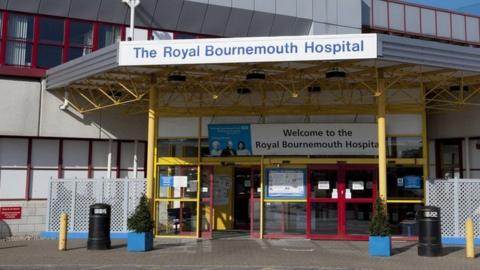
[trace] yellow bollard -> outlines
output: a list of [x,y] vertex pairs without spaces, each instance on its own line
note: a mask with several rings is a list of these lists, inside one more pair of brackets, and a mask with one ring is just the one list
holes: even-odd
[[474,249],[474,232],[473,221],[471,218],[467,218],[466,223],[465,221],[466,245],[466,257],[469,258],[475,258]]
[[59,237],[59,241],[58,250],[61,251],[65,251],[67,248],[67,231],[68,219],[68,215],[64,212],[63,212],[60,217],[60,224]]

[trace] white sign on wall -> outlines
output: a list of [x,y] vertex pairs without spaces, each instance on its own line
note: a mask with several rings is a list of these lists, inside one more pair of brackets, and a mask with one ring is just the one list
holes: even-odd
[[148,65],[197,64],[263,62],[304,61],[325,60],[368,59],[377,58],[377,34],[350,34],[346,35],[293,36],[271,37],[200,39],[178,40],[132,41],[120,42],[118,62],[120,66]]
[[252,153],[255,155],[375,155],[378,153],[377,124],[251,124],[251,137]]

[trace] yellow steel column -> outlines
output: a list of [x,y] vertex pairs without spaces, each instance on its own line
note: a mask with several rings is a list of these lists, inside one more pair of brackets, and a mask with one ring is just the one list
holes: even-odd
[[196,210],[197,214],[196,227],[196,235],[198,239],[201,235],[201,228],[200,228],[202,224],[201,219],[203,218],[202,214],[201,201],[201,151],[201,146],[202,124],[202,117],[199,117],[198,122],[198,127],[197,148],[197,196],[196,198],[197,206]]
[[156,140],[157,118],[157,100],[158,98],[157,91],[154,84],[155,81],[152,77],[152,84],[149,93],[149,99],[148,122],[148,131],[147,154],[147,180],[146,195],[150,202],[153,202],[154,196],[155,166],[156,162],[155,161],[156,158],[155,153]]
[[261,159],[260,174],[260,190],[261,188],[260,197],[260,229],[259,236],[260,234],[260,239],[263,239],[264,231],[264,177],[265,179],[264,172],[264,158],[262,155]]
[[379,173],[378,177],[379,181],[379,195],[383,200],[387,200],[387,173],[386,150],[386,125],[385,121],[386,113],[386,94],[385,83],[383,74],[383,70],[379,69],[377,72],[377,101],[378,109],[377,114],[378,136],[378,159]]

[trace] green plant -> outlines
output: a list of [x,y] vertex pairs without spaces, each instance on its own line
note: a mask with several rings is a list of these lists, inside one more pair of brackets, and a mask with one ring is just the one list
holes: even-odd
[[144,194],[143,194],[137,206],[133,215],[129,217],[127,222],[127,226],[129,230],[134,231],[138,233],[152,232],[154,224],[152,218],[149,205],[148,200]]
[[369,234],[372,236],[389,236],[391,233],[386,211],[385,202],[379,197],[377,197],[376,202],[374,215],[371,221],[369,228]]

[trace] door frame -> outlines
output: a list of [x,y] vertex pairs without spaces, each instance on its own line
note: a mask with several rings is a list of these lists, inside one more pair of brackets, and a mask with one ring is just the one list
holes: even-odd
[[[358,204],[372,203],[372,214],[375,206],[375,200],[377,195],[378,171],[378,166],[370,164],[328,164],[324,165],[311,165],[307,167],[307,203],[306,208],[307,214],[306,235],[308,239],[335,240],[368,240],[368,234],[364,235],[355,235],[347,234],[346,221],[346,210],[347,204],[359,203]],[[337,203],[337,235],[319,234],[312,234],[311,229],[312,215],[311,211],[313,202],[328,203]],[[350,170],[364,170],[371,171],[373,177],[372,190],[372,198],[360,198],[346,199],[345,195],[346,189],[346,171]],[[327,198],[312,198],[311,193],[311,175],[313,170],[328,170],[337,171],[337,185],[338,197],[337,199]]]

